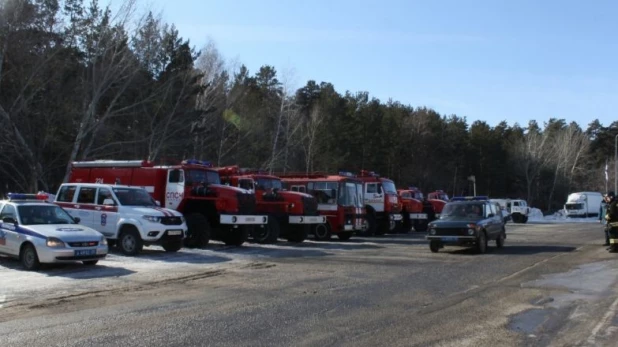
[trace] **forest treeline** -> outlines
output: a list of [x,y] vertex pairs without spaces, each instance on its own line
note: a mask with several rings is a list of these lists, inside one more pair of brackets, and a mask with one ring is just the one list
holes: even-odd
[[210,160],[216,165],[237,165],[273,171],[328,172],[370,170],[393,179],[402,187],[416,185],[425,191],[442,189],[451,194],[472,194],[470,176],[475,176],[477,193],[498,197],[521,197],[545,211],[559,209],[569,192],[580,190],[605,191],[605,167],[608,162],[610,188],[613,184],[614,135],[618,134],[618,121],[605,126],[595,119],[585,129],[559,118],[527,121],[526,113],[513,126],[503,122],[493,127],[480,120],[469,124],[465,117],[441,114],[431,108],[406,105],[393,100],[381,101],[364,92],[337,91],[332,83],[309,81],[297,90],[288,83],[289,76],[277,72],[273,66],[263,65],[258,71],[249,71],[246,66],[226,60],[212,42],[197,49],[172,26],[151,13],[139,14],[134,1],[127,1],[116,10],[101,6],[97,0],[4,0],[0,5],[0,194],[12,191],[54,191],[67,175],[68,163],[77,160],[104,159],[146,159],[161,163],[172,163],[184,158]]

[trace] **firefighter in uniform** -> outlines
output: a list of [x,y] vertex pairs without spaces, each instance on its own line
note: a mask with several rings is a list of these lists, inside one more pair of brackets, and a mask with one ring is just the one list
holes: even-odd
[[617,201],[614,192],[609,192],[606,199],[608,203],[607,212],[605,216],[607,223],[608,232],[610,240],[610,252],[617,252],[618,250],[618,199]]
[[610,246],[609,242],[608,225],[607,221],[605,218],[605,216],[607,212],[608,203],[608,199],[607,194],[603,194],[603,200],[600,205],[599,215],[598,220],[599,218],[599,223],[603,223],[605,238],[605,242],[604,246]]

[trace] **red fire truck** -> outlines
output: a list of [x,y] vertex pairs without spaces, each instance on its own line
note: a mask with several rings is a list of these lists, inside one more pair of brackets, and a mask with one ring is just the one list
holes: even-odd
[[397,191],[402,201],[403,207],[403,220],[402,227],[405,232],[409,231],[412,226],[415,231],[427,231],[428,223],[436,219],[436,214],[434,206],[431,202],[424,198],[423,194],[417,187],[408,187],[408,189],[401,189]]
[[439,217],[445,204],[450,200],[449,196],[442,190],[437,190],[433,192],[430,192],[427,196],[427,200],[432,203],[433,206],[436,213],[436,216]]
[[368,235],[382,235],[388,232],[393,232],[397,230],[403,219],[401,214],[402,206],[397,193],[394,182],[392,180],[382,177],[375,173],[363,169],[357,177],[357,178],[363,182],[364,194],[364,203],[367,211]]
[[254,191],[256,195],[256,209],[257,213],[269,215],[268,223],[265,228],[257,230],[251,235],[257,243],[274,243],[280,235],[291,242],[302,242],[308,235],[312,226],[326,223],[326,217],[319,215],[317,202],[316,198],[309,194],[284,190],[282,180],[278,177],[257,171],[241,169],[237,166],[230,166],[217,169],[221,177],[222,183],[249,190]]
[[327,218],[327,223],[314,225],[313,232],[317,240],[329,240],[332,234],[336,234],[340,240],[348,240],[354,232],[359,232],[366,229],[365,212],[363,201],[362,182],[352,175],[304,174],[277,174],[285,184],[289,191],[306,192],[314,196],[317,200],[319,213]]
[[208,161],[186,160],[178,165],[164,166],[155,166],[152,162],[137,160],[122,161],[109,160],[73,162],[69,182],[76,183],[108,183],[144,187],[152,197],[165,207],[182,212],[186,220],[188,230],[185,247],[203,247],[212,239],[220,240],[229,245],[240,245],[245,242],[253,228],[263,228],[268,222],[268,216],[255,214],[256,196],[251,192],[243,189],[221,185],[219,174]]

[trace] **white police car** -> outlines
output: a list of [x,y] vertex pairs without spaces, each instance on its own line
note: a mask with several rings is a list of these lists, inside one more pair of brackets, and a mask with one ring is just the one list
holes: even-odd
[[73,218],[58,205],[46,202],[48,196],[43,194],[9,194],[8,200],[0,201],[0,254],[19,258],[24,268],[28,270],[35,270],[43,263],[61,263],[79,261],[86,265],[94,265],[108,254],[107,241],[103,235],[97,231],[79,224],[79,218]]

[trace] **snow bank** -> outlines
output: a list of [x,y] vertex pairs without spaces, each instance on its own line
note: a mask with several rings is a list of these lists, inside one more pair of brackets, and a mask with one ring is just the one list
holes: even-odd
[[560,210],[551,215],[544,215],[540,209],[536,208],[531,208],[529,215],[529,221],[535,222],[556,223],[598,223],[598,217],[582,218],[570,218],[565,215],[563,210]]

